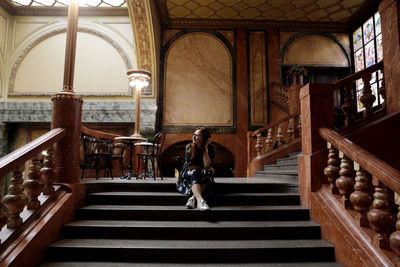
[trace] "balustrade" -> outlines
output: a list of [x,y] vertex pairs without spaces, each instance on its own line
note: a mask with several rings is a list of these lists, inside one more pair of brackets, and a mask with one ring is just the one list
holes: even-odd
[[[42,204],[39,198],[40,194],[51,196],[55,194],[55,190],[53,184],[56,179],[56,168],[53,145],[58,141],[65,136],[65,129],[55,129],[40,137],[0,159],[0,171],[1,183],[4,184],[4,176],[11,171],[12,175],[8,189],[8,193],[2,197],[1,202],[5,209],[6,213],[0,213],[0,230],[6,224],[8,229],[13,231],[20,227],[33,213],[29,213],[28,217],[21,218],[21,215],[25,208],[34,211],[40,209]],[[30,161],[29,170],[26,175],[25,182],[24,179],[22,167],[26,161]],[[47,148],[46,153],[42,157],[42,151]],[[6,240],[0,240],[2,244]],[[11,236],[9,234],[0,236]]]
[[[348,212],[359,226],[371,229],[375,233],[371,238],[376,246],[382,249],[391,249],[400,256],[400,201],[396,193],[400,191],[400,183],[398,179],[400,172],[394,169],[389,166],[332,130],[325,128],[321,128],[320,133],[323,139],[327,140],[329,152],[328,155],[327,166],[324,170],[324,174],[328,178],[330,190],[334,195],[336,191],[335,184],[342,196],[344,209],[355,211],[356,212]],[[338,178],[338,163],[336,150],[338,151],[341,159],[340,169]],[[399,211],[396,216],[393,212],[394,208]],[[375,164],[368,163],[373,161]]]
[[[383,73],[383,61],[380,62],[352,75],[347,76],[347,77],[336,82],[332,85],[334,90],[342,88],[344,89],[344,102],[341,108],[346,117],[345,126],[349,126],[355,123],[356,116],[357,110],[355,98],[353,94],[355,84],[355,80],[362,79],[364,86],[360,97],[360,101],[363,105],[364,109],[364,118],[370,117],[373,114],[372,109],[373,104],[377,96],[373,95],[370,84],[373,73],[379,70]],[[385,99],[385,82],[383,78],[378,90],[379,95],[380,94],[383,99]],[[386,108],[385,100],[382,104],[382,108]]]

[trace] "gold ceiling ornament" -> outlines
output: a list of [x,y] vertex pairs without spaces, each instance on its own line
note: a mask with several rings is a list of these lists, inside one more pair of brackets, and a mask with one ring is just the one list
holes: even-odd
[[[8,0],[8,2],[16,6],[20,6],[39,7],[64,7],[69,5],[71,1],[72,0]],[[80,0],[78,5],[85,7],[126,7],[126,3],[125,0]]]

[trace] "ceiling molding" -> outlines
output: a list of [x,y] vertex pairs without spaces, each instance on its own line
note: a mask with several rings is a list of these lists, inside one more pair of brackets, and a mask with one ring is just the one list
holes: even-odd
[[236,28],[240,27],[253,28],[278,28],[282,30],[289,30],[302,29],[323,31],[348,32],[349,28],[347,24],[342,23],[322,22],[311,22],[289,21],[258,20],[250,20],[228,19],[169,19],[163,24],[167,28],[194,28],[198,27],[219,28]]
[[[0,6],[11,15],[16,16],[68,16],[68,7],[33,7],[15,6],[6,1],[0,0]],[[109,7],[111,8],[105,7],[79,7],[79,15],[82,16],[129,16],[128,9],[123,7]]]

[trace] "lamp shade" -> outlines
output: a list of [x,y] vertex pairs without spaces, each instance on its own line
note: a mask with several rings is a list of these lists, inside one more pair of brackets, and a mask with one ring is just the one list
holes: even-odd
[[141,90],[144,87],[149,86],[151,77],[151,72],[147,71],[148,70],[139,69],[135,70],[131,69],[132,70],[128,70],[127,73],[129,81],[129,85],[136,88],[137,89]]

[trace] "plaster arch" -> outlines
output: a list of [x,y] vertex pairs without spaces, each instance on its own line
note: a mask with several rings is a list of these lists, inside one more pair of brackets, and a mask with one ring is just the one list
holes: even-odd
[[[45,31],[29,42],[30,43],[25,44],[23,49],[19,50],[19,53],[15,60],[11,70],[8,86],[8,95],[43,95],[43,92],[33,91],[35,92],[25,92],[21,94],[14,91],[15,84],[20,66],[31,52],[45,42],[51,39],[66,33],[66,25],[58,25],[57,27],[53,27],[49,30]],[[126,81],[125,87],[126,93],[119,92],[115,95],[124,95],[128,96],[132,95],[132,91],[129,87],[125,76],[126,70],[132,68],[132,64],[125,48],[124,50],[118,41],[117,43],[114,37],[110,37],[105,31],[85,25],[83,26],[78,26],[78,34],[86,34],[89,36],[93,36],[111,48],[110,51],[114,50],[118,55],[123,65],[123,76],[124,82]],[[53,92],[47,92],[49,95],[62,88],[62,83],[57,88],[53,88]],[[109,95],[113,95],[112,92],[104,92],[101,94]],[[63,51],[60,55],[61,56],[65,55]],[[96,95],[96,93],[88,93],[92,95]]]
[[287,40],[280,52],[280,61],[281,65],[290,65],[313,66],[323,67],[327,66],[332,67],[351,67],[351,62],[348,50],[341,41],[335,36],[329,33],[298,33]]

